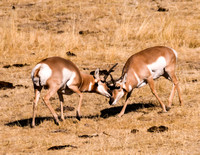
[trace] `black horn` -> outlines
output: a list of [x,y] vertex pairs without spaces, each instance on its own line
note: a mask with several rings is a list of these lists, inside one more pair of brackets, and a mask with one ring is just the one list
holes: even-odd
[[109,70],[110,71],[107,71],[106,75],[104,76],[104,80],[105,82],[107,78],[110,74],[111,77],[111,80],[113,80],[112,75],[110,73],[114,71],[113,69],[119,64],[117,63],[113,65]]

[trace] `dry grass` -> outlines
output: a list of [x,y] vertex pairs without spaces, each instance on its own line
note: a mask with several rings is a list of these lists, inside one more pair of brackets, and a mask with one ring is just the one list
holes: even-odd
[[[82,154],[136,154],[200,154],[200,114],[199,96],[200,85],[199,81],[200,59],[200,4],[198,0],[178,0],[174,1],[146,0],[95,0],[88,1],[62,0],[57,1],[49,0],[2,0],[0,6],[0,81],[11,82],[15,85],[21,84],[24,86],[13,89],[0,90],[0,146],[0,154]],[[109,107],[107,98],[94,94],[84,94],[84,103],[81,110],[84,117],[80,122],[75,119],[75,111],[65,111],[66,120],[59,126],[55,126],[50,113],[44,104],[40,101],[37,114],[39,123],[34,129],[30,129],[30,120],[32,113],[33,90],[30,75],[31,70],[38,61],[49,56],[60,56],[72,60],[80,69],[89,68],[88,72],[98,67],[106,69],[116,62],[120,63],[113,77],[117,77],[121,74],[121,70],[128,57],[140,50],[154,45],[164,45],[172,47],[178,51],[179,58],[177,69],[177,73],[180,83],[184,104],[183,108],[179,106],[177,96],[175,96],[173,109],[165,114],[159,114],[160,108],[158,103],[147,86],[143,88],[135,90],[130,99],[131,103],[127,109],[127,113],[121,118],[114,117],[121,110],[122,102],[114,107]],[[161,78],[156,82],[156,86],[162,100],[166,103],[171,89],[171,83]],[[65,106],[76,107],[78,102],[78,95],[65,96]],[[146,130],[152,126],[159,126],[163,125],[169,128],[167,132],[159,133],[150,133]],[[26,63],[30,65],[20,68],[12,67],[7,69],[2,66],[17,63]],[[47,150],[48,148],[60,145],[73,145],[60,150]],[[55,109],[59,107],[57,95],[51,102]],[[77,57],[70,57],[65,54],[69,51],[75,53]],[[93,135],[93,138],[80,138],[79,135]],[[166,8],[166,12],[159,12],[157,8]],[[136,129],[140,132],[131,133],[131,129]]]

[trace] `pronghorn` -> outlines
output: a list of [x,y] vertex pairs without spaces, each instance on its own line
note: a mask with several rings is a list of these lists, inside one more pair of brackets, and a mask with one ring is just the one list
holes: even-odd
[[[124,66],[122,71],[122,75],[119,79],[114,81],[114,88],[112,91],[112,95],[109,102],[112,105],[116,104],[118,100],[124,96],[124,95],[128,95],[126,97],[125,103],[121,111],[118,115],[118,117],[120,117],[124,114],[127,104],[128,99],[130,96],[134,88],[139,88],[147,84],[148,83],[152,92],[159,102],[162,108],[163,112],[165,112],[170,109],[175,92],[175,89],[177,89],[180,103],[180,105],[182,105],[182,101],[177,79],[175,75],[175,70],[177,58],[177,53],[174,49],[162,46],[155,46],[157,47],[152,47],[144,50],[133,55],[129,58]],[[168,102],[169,102],[167,108],[165,106],[161,100],[158,96],[156,91],[154,87],[154,79],[156,79],[160,77],[160,76],[164,76],[167,79],[173,82],[173,86]]]
[[[82,73],[79,70],[75,64],[69,60],[59,57],[52,57],[45,59],[38,63],[33,69],[31,75],[32,81],[33,81],[35,97],[33,104],[33,112],[32,127],[36,126],[35,125],[35,121],[36,109],[37,105],[40,95],[40,93],[43,87],[48,88],[47,94],[43,97],[43,100],[53,115],[56,124],[59,125],[59,122],[58,117],[51,105],[49,101],[50,98],[57,92],[57,93],[59,97],[61,110],[61,120],[64,120],[63,111],[63,104],[64,100],[63,98],[63,94],[67,94],[69,95],[73,93],[73,92],[77,93],[80,97],[80,98],[77,110],[77,118],[80,119],[80,111],[83,95],[82,97],[82,92],[95,92],[103,95],[107,97],[111,97],[110,96],[109,90],[105,82],[100,79],[99,73],[99,69],[96,69],[94,75],[95,76]],[[108,74],[113,71],[112,69],[116,66],[115,64],[108,72]],[[107,74],[106,77],[108,76]]]

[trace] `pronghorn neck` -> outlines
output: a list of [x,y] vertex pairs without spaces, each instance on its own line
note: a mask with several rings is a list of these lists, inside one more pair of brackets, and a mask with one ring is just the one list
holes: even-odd
[[82,82],[82,83],[80,87],[79,88],[81,92],[95,92],[96,91],[95,80],[93,76],[88,74],[82,73],[81,72]]

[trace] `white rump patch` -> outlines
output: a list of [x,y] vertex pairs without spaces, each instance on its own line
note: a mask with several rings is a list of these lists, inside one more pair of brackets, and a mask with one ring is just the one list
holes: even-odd
[[39,73],[38,74],[38,75],[40,79],[40,84],[43,85],[41,86],[46,85],[46,81],[50,78],[52,74],[52,70],[50,68],[47,64],[41,64]]
[[152,75],[153,79],[155,79],[161,76],[162,74],[163,76],[164,71],[165,66],[166,68],[166,61],[164,57],[159,57],[154,63],[147,65],[148,68]]
[[177,58],[178,58],[178,54],[177,53],[174,49],[170,48],[174,53],[176,57]]
[[34,74],[37,69],[41,66],[41,64],[37,64],[32,70],[31,75],[32,80],[34,83]]
[[65,68],[64,68],[62,72],[63,74],[62,85],[66,85],[65,84],[69,87],[73,82],[76,75],[76,73]]
[[[43,64],[43,63],[41,64],[37,64],[33,69],[31,73],[32,80],[35,85],[38,86],[42,85],[42,86],[46,85],[46,81],[50,78],[52,74],[52,70],[50,68],[47,64]],[[39,72],[38,73],[38,77],[34,77],[34,74],[37,69],[38,69],[40,68]]]

